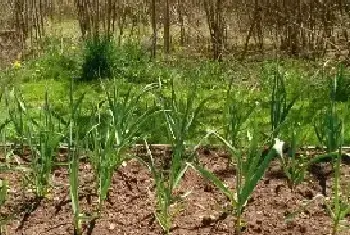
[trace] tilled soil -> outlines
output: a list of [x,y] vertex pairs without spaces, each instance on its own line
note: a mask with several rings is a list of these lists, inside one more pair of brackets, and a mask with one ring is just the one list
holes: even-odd
[[[329,164],[325,163],[313,166],[305,182],[299,185],[293,191],[287,187],[286,180],[280,169],[278,161],[274,161],[256,188],[245,209],[244,216],[245,226],[242,234],[247,235],[262,234],[285,235],[296,235],[300,234],[319,235],[330,234],[332,221],[325,207],[324,200],[316,195],[326,194],[328,198],[331,194],[331,180],[333,175]],[[108,200],[102,207],[102,213],[100,218],[83,223],[84,235],[133,234],[146,234],[153,235],[162,234],[162,230],[154,216],[154,185],[148,169],[135,160],[132,160],[115,172]],[[52,178],[54,186],[48,196],[40,200],[35,198],[26,180],[23,179],[24,172],[0,173],[0,179],[6,178],[9,182],[10,186],[7,200],[0,212],[0,216],[16,215],[6,225],[7,234],[39,235],[54,235],[73,234],[72,214],[72,207],[69,194],[69,183],[67,167],[62,166],[55,169]],[[190,235],[194,234],[209,235],[235,234],[235,217],[230,214],[226,197],[215,187],[190,168],[185,175],[177,193],[189,193],[173,223],[172,234],[177,235]],[[97,195],[93,189],[95,184],[91,166],[87,163],[82,163],[80,167],[80,208],[85,215],[91,215],[97,207]],[[220,151],[200,151],[200,160],[207,168],[216,174],[232,188],[235,183],[235,172],[227,166],[227,155]],[[343,165],[342,170],[343,178],[349,179],[349,166]],[[338,233],[342,235],[349,234],[349,230],[344,230]]]

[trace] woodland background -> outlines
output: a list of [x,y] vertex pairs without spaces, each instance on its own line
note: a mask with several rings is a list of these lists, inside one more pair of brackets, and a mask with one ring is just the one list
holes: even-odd
[[0,62],[6,63],[14,58],[21,59],[29,55],[34,56],[38,54],[43,47],[44,39],[52,27],[58,23],[63,27],[71,27],[74,23],[79,29],[79,38],[97,35],[114,35],[118,39],[118,43],[122,43],[124,37],[131,37],[149,48],[154,57],[158,51],[166,54],[170,53],[188,57],[209,57],[215,60],[222,60],[234,58],[242,60],[249,58],[257,60],[278,56],[288,56],[309,59],[331,57],[337,60],[350,61],[350,0],[203,0],[2,0],[0,4],[0,47],[1,51]]

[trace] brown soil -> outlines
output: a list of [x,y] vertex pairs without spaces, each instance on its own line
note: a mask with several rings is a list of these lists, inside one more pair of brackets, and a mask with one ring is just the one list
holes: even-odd
[[[244,215],[246,225],[243,231],[243,235],[265,234],[286,235],[309,234],[322,235],[330,234],[332,220],[326,211],[322,199],[316,199],[307,206],[302,208],[303,204],[314,199],[316,195],[323,193],[330,197],[332,172],[328,164],[313,166],[307,179],[293,191],[288,188],[284,177],[277,161],[272,163],[264,178],[260,181],[246,207]],[[130,160],[128,164],[115,172],[108,200],[103,206],[101,218],[83,224],[85,234],[97,235],[120,234],[151,235],[162,234],[162,230],[154,216],[154,187],[153,182],[147,169],[135,160]],[[34,194],[22,185],[24,173],[0,173],[0,179],[7,178],[10,183],[10,189],[7,201],[0,211],[0,216],[16,215],[6,225],[7,234],[44,235],[73,234],[72,215],[71,203],[69,197],[68,170],[64,166],[55,168],[52,179],[54,186],[50,195],[42,200],[35,199]],[[235,234],[234,217],[224,208],[228,201],[221,192],[191,169],[186,173],[178,193],[191,192],[186,199],[184,206],[173,222],[172,234],[177,235],[207,234],[214,235]],[[200,161],[209,169],[215,173],[232,188],[235,181],[234,171],[227,168],[227,155],[221,151],[202,151],[200,153]],[[96,195],[91,189],[95,188],[91,166],[86,163],[81,165],[80,174],[80,207],[83,213],[87,215],[92,214],[96,207]],[[349,167],[343,166],[342,173],[348,180],[349,172]],[[292,219],[288,220],[286,216],[299,210]],[[350,234],[346,230],[339,233],[343,235]]]

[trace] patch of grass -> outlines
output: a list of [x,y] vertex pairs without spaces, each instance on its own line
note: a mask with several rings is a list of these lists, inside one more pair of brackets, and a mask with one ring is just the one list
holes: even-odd
[[[180,91],[185,91],[188,81],[197,82],[197,96],[201,99],[210,94],[211,98],[207,103],[203,114],[198,117],[201,124],[196,134],[191,141],[195,142],[199,140],[207,128],[217,129],[222,134],[223,111],[228,84],[232,81],[234,89],[231,94],[243,103],[259,103],[259,112],[254,121],[259,123],[262,132],[269,133],[270,100],[270,96],[273,79],[269,79],[273,76],[276,65],[275,61],[243,63],[228,61],[221,63],[210,61],[170,61],[166,63],[158,61],[150,61],[147,54],[142,46],[130,41],[120,46],[113,46],[113,50],[109,51],[108,47],[101,46],[100,51],[96,49],[97,56],[106,56],[106,66],[111,65],[111,70],[107,69],[105,74],[108,79],[104,80],[104,86],[109,87],[113,79],[120,81],[121,90],[127,90],[130,85],[140,90],[143,84],[156,83],[160,79],[165,86],[172,81],[175,88]],[[69,82],[72,77],[78,78],[83,71],[84,47],[79,43],[72,44],[68,41],[51,38],[47,44],[48,49],[39,59],[26,61],[19,67],[0,72],[1,81],[11,86],[19,87],[28,106],[34,108],[42,102],[46,88],[48,89],[53,108],[65,117],[68,113],[68,104],[67,93],[69,89]],[[294,60],[287,60],[278,62],[284,71],[285,88],[287,92],[286,100],[290,100],[294,96],[299,96],[294,105],[289,112],[289,119],[300,123],[302,132],[306,143],[313,145],[318,143],[312,124],[315,116],[326,104],[328,99],[326,95],[327,85],[324,81],[335,72],[330,68]],[[74,97],[86,92],[83,104],[82,115],[89,119],[89,107],[104,97],[99,79],[94,81],[76,83]],[[148,141],[153,143],[167,141],[159,133],[159,129],[164,121],[158,117],[152,117],[144,128],[148,131],[150,139]],[[147,96],[138,104],[140,112],[153,104],[152,97]],[[85,73],[95,77],[99,64],[91,74],[86,64]],[[242,128],[244,129],[252,124],[252,116],[246,120]],[[280,133],[281,137],[288,136],[288,130],[281,128]],[[344,139],[345,143],[350,143],[350,134],[345,134]],[[338,105],[340,110],[345,110],[346,103]],[[348,75],[348,69],[343,68],[343,73]],[[164,92],[170,94],[166,89]]]

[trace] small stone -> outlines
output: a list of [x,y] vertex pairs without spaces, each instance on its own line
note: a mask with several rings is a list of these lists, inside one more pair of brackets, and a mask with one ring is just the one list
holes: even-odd
[[112,223],[109,225],[109,230],[114,230],[116,226],[114,225],[116,224]]

